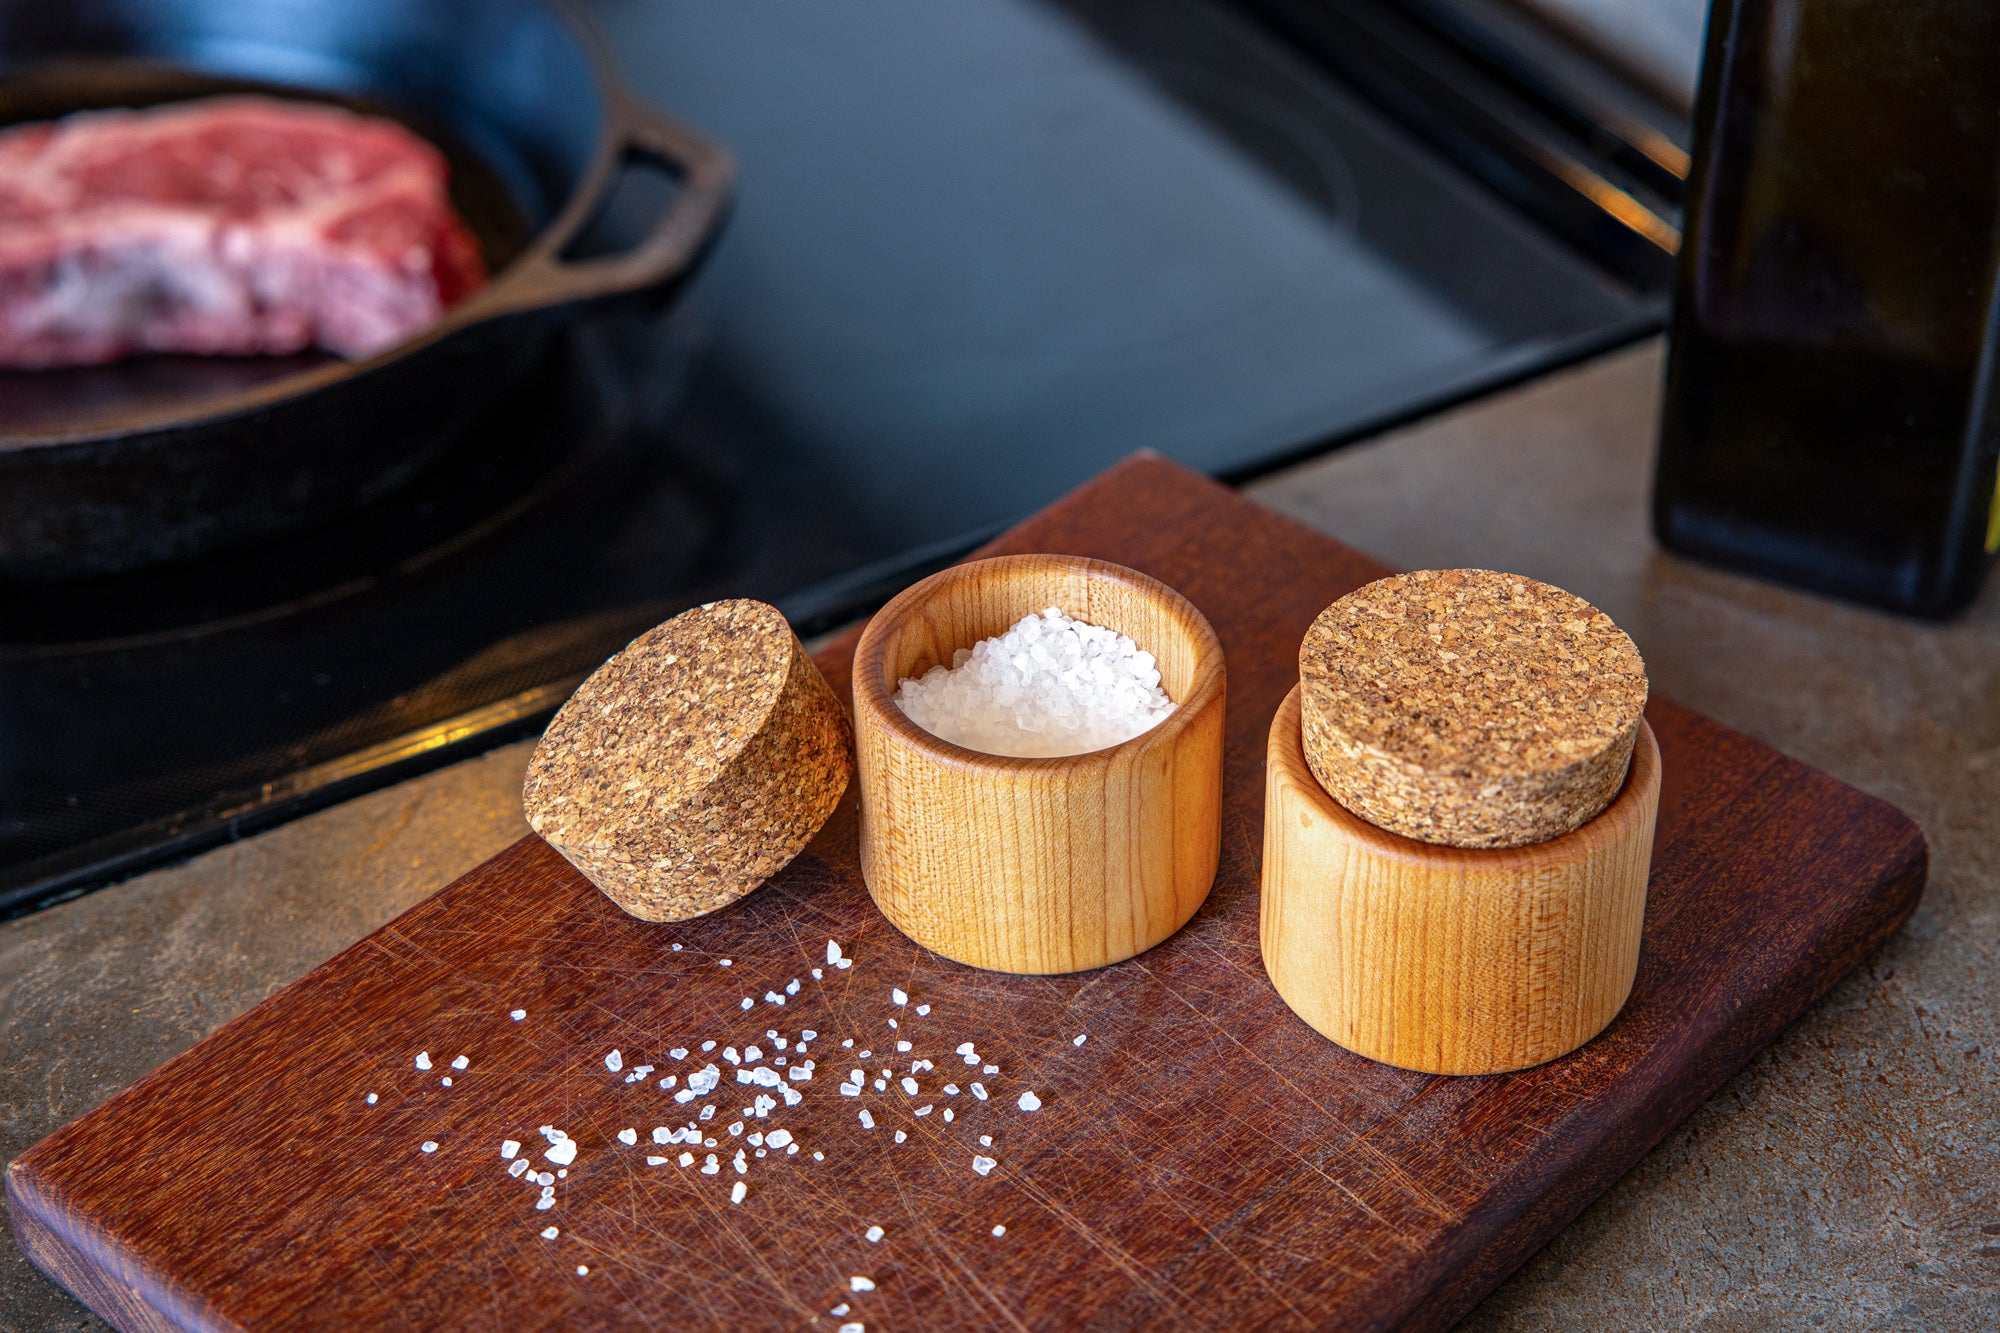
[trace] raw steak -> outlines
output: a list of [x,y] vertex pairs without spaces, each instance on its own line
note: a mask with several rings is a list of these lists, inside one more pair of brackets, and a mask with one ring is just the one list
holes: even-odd
[[97,363],[136,353],[282,354],[314,346],[362,359],[419,333],[484,280],[479,250],[450,205],[444,157],[433,146],[394,123],[316,104],[232,95],[138,111],[91,112],[0,132],[0,365],[30,368]]

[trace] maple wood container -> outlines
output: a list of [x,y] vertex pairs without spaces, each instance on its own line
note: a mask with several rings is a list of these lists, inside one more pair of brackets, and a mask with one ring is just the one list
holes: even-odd
[[1574,1050],[1601,1032],[1623,1007],[1636,974],[1660,785],[1660,754],[1652,732],[1641,720],[1623,785],[1602,812],[1563,836],[1517,847],[1469,848],[1415,841],[1362,820],[1328,795],[1308,766],[1302,735],[1301,687],[1295,686],[1275,716],[1269,736],[1263,858],[1261,944],[1266,970],[1285,1002],[1314,1028],[1348,1050],[1402,1068],[1441,1074],[1491,1074],[1536,1065]]
[[[907,936],[945,957],[983,968],[1031,975],[1080,971],[1130,958],[1171,936],[1203,903],[1215,877],[1219,849],[1225,676],[1222,648],[1206,619],[1183,596],[1153,578],[1108,562],[1056,554],[980,560],[943,571],[905,590],[872,618],[856,650],[853,678],[862,871],[877,907]],[[912,721],[892,699],[896,686],[1051,605],[1071,616],[1127,635],[1155,658],[1174,711],[1144,734],[1101,751],[1051,758],[1014,758],[975,751],[942,739]]]

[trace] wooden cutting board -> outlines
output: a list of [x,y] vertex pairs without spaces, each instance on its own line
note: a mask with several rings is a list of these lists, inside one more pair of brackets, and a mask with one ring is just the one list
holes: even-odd
[[[36,1264],[121,1328],[822,1328],[1445,1327],[1462,1315],[1896,927],[1919,899],[1927,861],[1922,833],[1896,809],[1665,700],[1648,709],[1666,770],[1639,979],[1628,1007],[1603,1036],[1572,1055],[1524,1073],[1486,1078],[1423,1077],[1367,1062],[1319,1038],[1280,1003],[1259,964],[1257,880],[1265,733],[1313,614],[1384,568],[1176,466],[1143,457],[1120,466],[1002,538],[990,550],[1072,552],[1134,565],[1182,590],[1211,618],[1229,657],[1223,865],[1207,904],[1180,934],[1133,961],[1083,975],[1031,979],[972,971],[912,946],[875,912],[859,879],[851,801],[802,858],[757,894],[709,919],[663,927],[627,918],[534,838],[517,844],[15,1160],[5,1186],[15,1235]],[[747,1158],[739,1176],[728,1128],[763,1087],[736,1083],[720,1047],[760,1045],[763,1068],[805,1028],[817,1031],[801,1096],[748,1128],[790,1130],[803,1152]],[[563,1129],[580,1147],[548,1210],[499,1155],[510,1137],[545,1171],[543,1124]],[[712,1101],[720,1173],[706,1176],[649,1139]],[[715,1062],[720,1089],[685,1106],[657,1083]],[[872,1079],[926,1058],[915,1097]],[[821,656],[843,693],[851,634]],[[860,1098],[837,1092],[855,1066],[872,1080]],[[829,937],[855,960],[845,971],[825,964]]]

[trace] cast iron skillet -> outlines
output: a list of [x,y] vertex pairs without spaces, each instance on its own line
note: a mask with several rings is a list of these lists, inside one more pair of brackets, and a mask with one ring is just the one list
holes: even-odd
[[[724,213],[732,167],[725,151],[630,98],[580,18],[519,0],[0,0],[0,124],[46,118],[89,107],[148,105],[221,91],[278,91],[396,117],[439,145],[451,162],[454,201],[481,242],[491,280],[416,339],[359,364],[317,354],[286,358],[145,357],[98,368],[0,373],[0,579],[47,581],[111,572],[200,554],[330,519],[389,492],[452,443],[500,385],[528,385],[548,361],[559,323],[588,305],[668,295],[696,264]],[[647,160],[676,177],[676,194],[641,241],[621,253],[584,259],[564,257],[632,159]]]

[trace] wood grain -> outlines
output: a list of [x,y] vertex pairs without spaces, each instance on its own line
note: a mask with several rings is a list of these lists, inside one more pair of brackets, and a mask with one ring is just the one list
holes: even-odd
[[[1884,938],[1918,901],[1926,867],[1922,834],[1891,807],[1665,700],[1648,707],[1664,769],[1641,964],[1628,1005],[1604,1034],[1572,1055],[1515,1075],[1448,1079],[1396,1070],[1341,1050],[1294,1017],[1266,980],[1258,953],[1257,871],[1268,720],[1296,679],[1295,647],[1317,611],[1384,568],[1178,467],[1142,458],[1122,465],[1003,538],[992,553],[1059,551],[1128,564],[1181,590],[1211,621],[1230,661],[1220,868],[1206,905],[1166,944],[1119,966],[1062,977],[1015,977],[958,966],[911,944],[873,908],[861,879],[852,800],[767,888],[699,922],[659,927],[625,916],[543,843],[523,841],[14,1160],[6,1176],[10,1219],[26,1251],[112,1320],[146,1328],[106,1294],[116,1284],[174,1328],[836,1328],[840,1302],[870,1328],[1441,1328],[1458,1318]],[[612,1138],[623,1127],[673,1123],[671,1094],[606,1073],[605,1051],[664,1066],[674,1045],[804,1027],[882,1047],[888,1017],[943,1070],[964,1040],[1000,1067],[988,1102],[918,1118],[895,1096],[832,1093],[845,1069],[829,1060],[784,1123],[825,1160],[758,1169],[744,1205],[728,1205],[725,1179],[648,1166]],[[548,1214],[501,1172],[496,1143],[555,1122],[587,1145]],[[828,935],[859,960],[789,1001],[741,1014],[738,1000],[821,965]],[[415,1051],[472,1054],[474,1066],[450,1091],[410,1067]],[[836,693],[845,692],[852,637],[818,657]],[[878,1132],[858,1128],[858,1101],[881,1115]],[[991,1175],[968,1169],[990,1133]],[[1046,1103],[1032,1115],[1013,1109],[1030,1088]]]
[[[870,621],[854,653],[853,694],[861,802],[860,861],[872,898],[884,915],[910,938],[947,958],[979,967],[1024,974],[1068,973],[1124,961],[1166,939],[1192,916],[1209,894],[1219,854],[1225,691],[1224,652],[1207,620],[1173,589],[1123,566],[1072,557],[1030,555],[977,561],[935,574],[897,596]],[[1051,758],[1011,758],[973,751],[937,737],[907,717],[892,697],[898,681],[952,661],[952,655],[1049,606],[1127,635],[1157,658],[1162,686],[1177,708],[1151,730],[1119,745],[1086,754]]]
[[1317,782],[1302,747],[1300,688],[1283,701],[1269,730],[1260,950],[1278,994],[1311,1026],[1351,1051],[1401,1068],[1451,1075],[1495,1074],[1521,1069],[1567,1054],[1599,1034],[1615,1017],[1630,992],[1637,965],[1660,787],[1660,751],[1641,719],[1626,782],[1598,817],[1558,838],[1516,848],[1465,849],[1418,842],[1378,828],[1335,802]]

